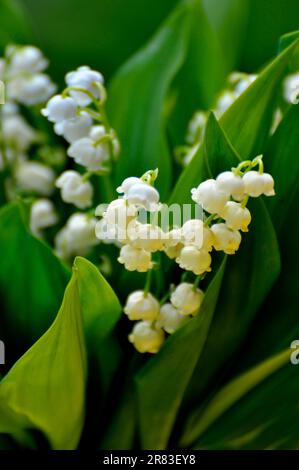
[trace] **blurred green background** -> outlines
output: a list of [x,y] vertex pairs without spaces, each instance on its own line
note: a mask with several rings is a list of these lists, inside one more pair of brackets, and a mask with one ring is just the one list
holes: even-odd
[[[85,63],[100,69],[108,79],[124,61],[145,43],[176,4],[178,0],[15,0],[13,5],[20,4],[28,21],[22,26],[21,18],[11,26],[7,25],[8,33],[13,40],[25,42],[31,40],[42,48],[51,60],[51,72],[57,81],[61,80],[66,71],[78,65]],[[226,47],[227,61],[229,69],[235,68],[249,72],[255,71],[275,54],[277,46],[277,38],[285,33],[299,28],[299,0],[203,0],[204,7],[211,24]],[[0,0],[1,9],[9,4],[11,9],[12,1]],[[7,36],[1,31],[0,36],[1,43]]]

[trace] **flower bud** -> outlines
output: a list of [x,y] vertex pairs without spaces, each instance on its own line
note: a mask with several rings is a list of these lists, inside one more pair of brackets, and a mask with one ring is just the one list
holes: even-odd
[[77,114],[77,105],[75,101],[70,97],[64,97],[61,95],[56,95],[50,99],[47,104],[46,107],[42,110],[42,114],[47,117],[49,121],[56,123],[75,118]]
[[251,221],[251,215],[249,210],[245,207],[243,208],[239,203],[232,201],[228,201],[223,210],[222,214],[222,218],[226,221],[226,225],[233,230],[240,230],[244,232],[248,232],[248,226]]
[[61,196],[63,201],[74,204],[77,208],[83,209],[91,206],[92,202],[93,192],[93,187],[89,181],[84,181],[81,175],[77,171],[69,170],[62,173],[56,181],[56,187],[61,188]]
[[163,330],[155,327],[149,322],[145,321],[141,321],[136,323],[129,337],[129,341],[133,344],[137,351],[141,353],[157,353],[160,349],[164,342],[165,336]]
[[167,333],[172,334],[178,329],[185,324],[189,320],[186,316],[181,314],[171,303],[165,303],[161,308],[156,322],[156,326],[165,330]]
[[184,282],[178,285],[171,295],[170,301],[175,308],[177,308],[179,312],[183,315],[196,315],[198,312],[203,300],[204,294],[201,290],[197,288],[195,290],[193,284],[187,283]]
[[145,292],[141,290],[134,292],[130,294],[127,300],[126,304],[124,308],[124,312],[130,320],[145,320],[152,321],[156,319],[159,313],[160,307],[159,303],[155,297],[150,293],[145,294]]
[[212,260],[209,252],[203,249],[198,249],[194,246],[184,246],[181,251],[176,261],[181,268],[192,272],[197,275],[203,274],[203,273],[211,271],[210,265]]
[[225,223],[221,223],[217,224],[214,224],[211,228],[214,235],[214,248],[218,251],[222,251],[227,254],[234,254],[239,248],[241,241],[241,235],[239,231],[234,231],[228,228]]
[[40,163],[33,161],[24,161],[19,163],[16,172],[16,179],[18,184],[22,189],[46,196],[51,194],[54,190],[54,186],[55,174],[51,168],[44,165]]
[[120,251],[120,255],[118,259],[119,263],[124,264],[127,270],[132,271],[145,272],[152,268],[153,264],[151,258],[151,254],[143,249],[134,248],[130,245],[124,245]]
[[191,190],[192,198],[194,201],[203,207],[203,209],[212,214],[221,214],[224,207],[229,198],[229,193],[220,189],[216,181],[212,179],[208,179],[199,185],[198,187]]
[[216,179],[219,189],[227,193],[235,199],[235,200],[240,201],[244,198],[244,183],[242,177],[238,175],[236,175],[231,171],[226,171],[219,174]]

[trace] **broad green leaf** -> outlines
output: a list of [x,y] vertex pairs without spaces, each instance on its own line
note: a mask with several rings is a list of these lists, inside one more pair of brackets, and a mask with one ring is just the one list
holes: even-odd
[[18,346],[29,346],[41,336],[53,321],[61,303],[65,287],[69,278],[69,272],[61,263],[46,244],[32,236],[24,225],[22,214],[22,206],[18,203],[12,203],[0,209],[0,249],[3,254],[0,267],[0,296],[2,300],[3,312],[1,316],[1,322],[2,328],[1,335],[7,343],[11,342]]
[[[233,146],[243,159],[251,158],[263,152],[269,134],[269,130],[271,126],[274,109],[277,103],[277,97],[279,89],[287,67],[298,45],[298,40],[278,56],[259,76],[253,83],[233,104],[220,119],[221,126],[226,133]],[[201,146],[186,169],[183,172],[175,188],[171,198],[172,201],[183,203],[189,201],[190,189],[200,183],[201,161],[203,157],[203,147]]]
[[0,383],[0,432],[12,434],[17,440],[24,440],[23,432],[27,429],[35,428],[43,432],[48,439],[53,449],[75,449],[78,443],[83,428],[86,372],[86,363],[82,316],[77,269],[75,268],[71,279],[66,289],[63,302],[55,321],[49,329],[17,362]]
[[[275,421],[279,421],[281,417],[273,407],[273,397],[281,394],[276,388],[273,394],[273,387],[276,383],[272,376],[283,368],[280,374],[294,378],[295,368],[293,370],[293,374],[289,372],[292,368],[289,363],[290,357],[290,351],[286,350],[256,366],[235,379],[223,388],[193,415],[187,424],[181,444],[183,446],[188,446],[197,441],[196,446],[207,446],[214,448],[225,446],[239,448],[248,445],[251,441],[258,440],[263,433],[274,425]],[[253,409],[249,410],[253,404],[256,409],[263,410],[259,413],[252,413]],[[269,394],[270,390],[273,396],[272,400]],[[223,417],[223,421],[216,422]],[[238,421],[238,428],[234,421]],[[211,433],[208,432],[212,426]]]
[[143,449],[165,449],[167,445],[184,393],[194,369],[204,347],[208,332],[213,316],[225,267],[225,258],[218,271],[207,289],[202,307],[198,316],[193,319],[175,333],[169,337],[157,356],[149,360],[136,376],[136,381],[141,444]]
[[80,302],[81,306],[88,351],[91,358],[95,359],[96,363],[100,369],[101,384],[103,391],[107,391],[109,385],[114,372],[118,364],[120,352],[118,344],[112,335],[114,329],[121,315],[121,306],[113,290],[95,266],[87,260],[78,256],[74,261],[74,266],[77,270]]
[[149,169],[159,168],[160,176],[157,184],[163,198],[168,192],[171,181],[171,161],[166,138],[163,116],[163,106],[170,83],[182,64],[184,58],[190,23],[190,9],[189,2],[183,2],[175,11],[145,48],[132,57],[117,73],[109,88],[109,94],[108,109],[112,124],[118,132],[122,146],[121,154],[117,170],[117,182],[128,176],[139,176]]

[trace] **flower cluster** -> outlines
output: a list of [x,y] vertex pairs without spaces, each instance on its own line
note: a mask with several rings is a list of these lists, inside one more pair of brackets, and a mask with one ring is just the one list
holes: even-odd
[[[48,61],[39,49],[33,46],[17,46],[13,45],[6,48],[4,57],[0,59],[0,79],[5,82],[5,104],[1,106],[0,149],[0,170],[5,174],[4,185],[7,199],[13,199],[18,194],[30,195],[36,198],[42,196],[42,199],[37,199],[32,206],[30,225],[34,234],[42,237],[42,230],[57,223],[58,219],[53,203],[49,200],[44,198],[50,196],[55,188],[55,171],[46,163],[36,159],[45,142],[46,138],[42,133],[35,130],[26,118],[22,114],[23,108],[40,105],[48,99],[55,91],[56,87],[48,76],[44,72],[48,65]],[[32,108],[28,115],[34,115],[36,109]],[[29,156],[34,152],[34,160]],[[55,153],[54,148],[51,153]]]
[[299,100],[299,72],[297,72],[293,74],[288,76],[287,77],[284,82],[284,97],[287,102],[293,104],[298,104]]
[[111,202],[102,214],[102,206],[98,206],[95,214],[104,216],[96,225],[96,235],[100,240],[108,242],[116,242],[121,245],[120,255],[118,259],[120,263],[124,264],[125,268],[130,271],[146,272],[153,267],[152,253],[163,249],[163,232],[158,226],[154,226],[150,224],[143,224],[138,221],[138,213],[141,208],[150,212],[157,212],[159,209],[159,192],[152,186],[157,176],[157,171],[149,171],[140,178],[132,177],[125,179],[122,184],[116,190],[123,196]]
[[[104,79],[101,73],[86,66],[81,66],[76,70],[68,73],[65,78],[66,87],[61,94],[53,96],[42,111],[43,115],[54,124],[54,130],[56,134],[63,137],[69,145],[67,151],[69,157],[82,168],[78,170],[72,169],[64,171],[56,180],[55,185],[60,189],[62,201],[73,205],[77,208],[83,210],[91,207],[93,200],[93,188],[90,178],[94,175],[103,175],[109,173],[112,160],[117,157],[119,150],[119,144],[114,130],[110,127],[105,111],[106,91],[104,85]],[[86,254],[98,241],[94,231],[96,220],[88,214],[78,212],[72,215],[57,235],[55,240],[56,250],[59,256],[67,259],[76,254]]]
[[[241,162],[237,167],[219,174],[216,179],[208,179],[191,190],[192,200],[203,209],[203,219],[189,219],[180,227],[175,227],[170,230],[164,231],[156,224],[141,223],[138,219],[140,209],[152,212],[159,212],[161,206],[159,202],[159,192],[152,186],[157,176],[157,171],[148,171],[142,178],[131,177],[126,179],[117,190],[124,196],[111,202],[103,213],[101,205],[95,215],[102,215],[102,219],[96,224],[96,236],[102,240],[116,242],[120,247],[119,262],[131,271],[147,272],[147,284],[144,290],[133,292],[129,296],[124,310],[129,319],[137,321],[129,338],[139,352],[157,353],[165,340],[165,332],[170,334],[185,323],[188,317],[198,314],[204,293],[197,287],[202,278],[211,271],[212,250],[221,251],[229,255],[235,254],[241,244],[242,232],[247,232],[251,219],[250,210],[246,207],[250,197],[269,196],[275,195],[273,177],[264,171],[262,154],[251,161]],[[194,283],[183,282],[167,294],[171,302],[159,302],[149,291],[149,282],[151,271],[156,266],[152,256],[158,251],[164,252],[184,270],[193,273],[196,277]]]

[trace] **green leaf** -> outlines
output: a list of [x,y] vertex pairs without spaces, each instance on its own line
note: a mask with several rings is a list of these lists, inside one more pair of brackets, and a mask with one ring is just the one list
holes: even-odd
[[[269,135],[269,130],[272,123],[273,112],[277,103],[277,97],[284,74],[289,63],[298,45],[298,40],[276,58],[259,76],[253,83],[233,104],[220,119],[221,126],[227,135],[233,146],[243,159],[251,158],[263,152]],[[189,202],[190,189],[201,182],[201,161],[203,157],[203,147],[201,146],[190,163],[182,174],[177,184],[171,197],[171,201],[182,203]]]
[[48,439],[53,449],[75,449],[78,443],[82,429],[84,417],[84,409],[86,370],[86,362],[77,268],[75,268],[71,279],[66,289],[62,305],[55,321],[49,329],[17,362],[0,383],[0,432],[12,434],[17,440],[24,441],[23,431],[30,428],[36,428],[44,433]]
[[180,67],[184,59],[190,20],[189,2],[184,2],[175,11],[145,48],[132,57],[119,71],[113,80],[109,89],[108,109],[112,124],[118,132],[122,146],[122,150],[117,170],[117,182],[128,176],[140,176],[146,171],[158,167],[160,174],[157,185],[163,199],[168,192],[171,182],[171,161],[167,144],[163,114],[163,106],[170,83]]
[[[290,351],[286,350],[256,366],[225,386],[199,410],[193,414],[187,425],[180,445],[188,446],[196,441],[196,447],[206,446],[214,448],[220,447],[239,448],[247,447],[250,442],[261,439],[261,435],[274,425],[275,421],[281,420],[280,414],[275,412],[273,405],[273,400],[277,401],[280,391],[273,387],[277,382],[271,376],[283,368],[280,374],[294,377],[294,367],[293,373],[289,374],[291,367],[289,363],[290,357]],[[252,448],[265,448],[265,442],[262,446],[258,445]],[[279,435],[273,433],[276,439]],[[219,422],[216,421],[223,417]],[[257,410],[261,410],[258,414]],[[271,443],[267,442],[267,446]]]
[[199,315],[193,319],[175,333],[168,338],[158,355],[149,360],[136,376],[136,381],[140,427],[140,436],[142,448],[147,449],[165,449],[179,408],[187,385],[204,346],[215,308],[225,266],[225,258],[207,290],[204,299]]
[[61,303],[65,287],[69,278],[69,272],[61,263],[46,244],[32,236],[24,225],[22,213],[22,206],[17,203],[13,203],[3,207],[0,211],[0,249],[3,254],[0,269],[0,296],[2,300],[3,310],[1,321],[2,325],[2,337],[7,343],[12,342],[17,346],[29,346],[41,336],[53,321]]
[[80,301],[81,306],[88,351],[91,358],[95,358],[96,362],[100,369],[100,374],[102,391],[106,392],[119,361],[120,353],[119,346],[115,339],[112,335],[115,327],[121,315],[122,308],[113,290],[95,266],[87,260],[78,256],[74,261],[74,266],[77,270]]

